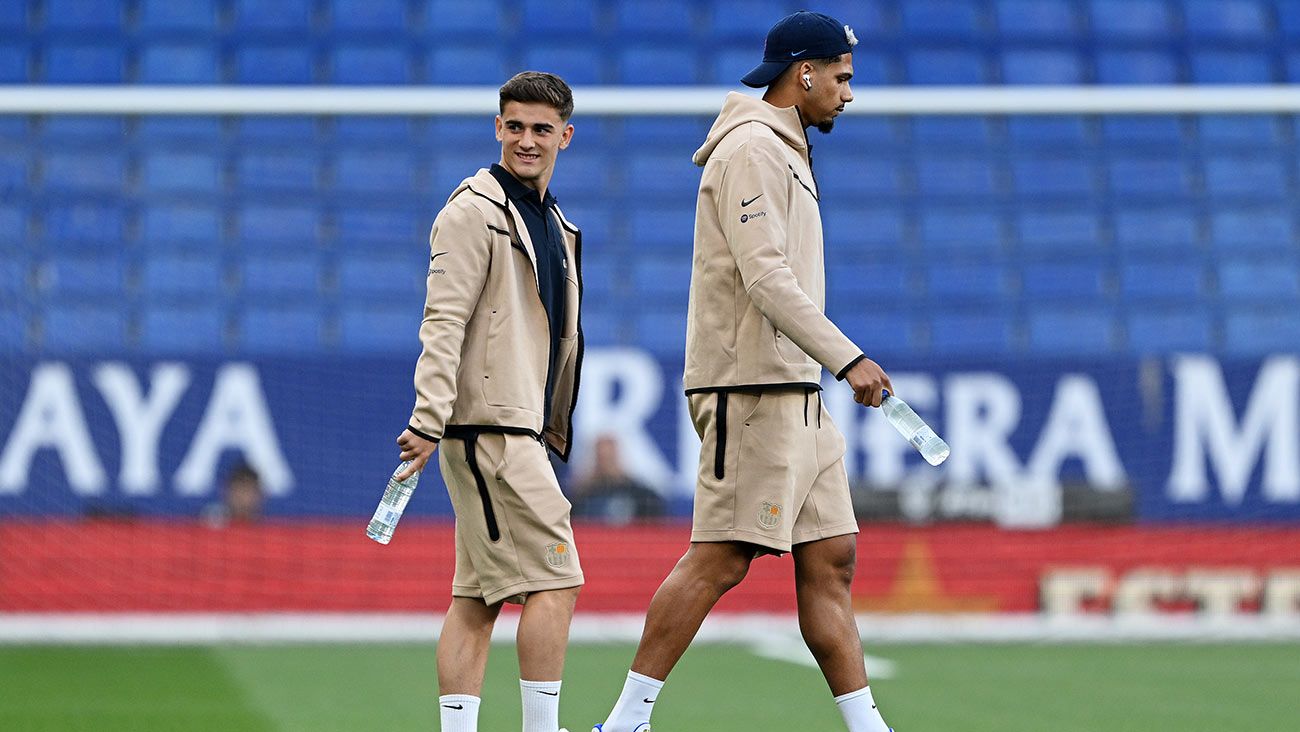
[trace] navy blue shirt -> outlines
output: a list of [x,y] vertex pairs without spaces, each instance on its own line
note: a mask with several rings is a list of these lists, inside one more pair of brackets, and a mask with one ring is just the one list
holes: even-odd
[[553,373],[565,316],[565,275],[568,265],[558,216],[555,212],[556,200],[549,190],[543,199],[537,191],[523,184],[499,164],[492,164],[490,171],[521,214],[534,248],[539,295],[546,312],[550,328],[550,346],[545,390],[544,421],[549,420],[553,387]]

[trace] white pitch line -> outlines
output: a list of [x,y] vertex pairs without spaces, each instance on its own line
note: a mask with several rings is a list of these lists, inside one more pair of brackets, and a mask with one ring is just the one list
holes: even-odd
[[[774,635],[774,636],[749,643],[749,649],[753,654],[762,658],[813,668],[819,667],[811,652],[800,638],[788,636]],[[897,677],[897,664],[889,659],[863,654],[868,676],[873,679],[892,679]]]

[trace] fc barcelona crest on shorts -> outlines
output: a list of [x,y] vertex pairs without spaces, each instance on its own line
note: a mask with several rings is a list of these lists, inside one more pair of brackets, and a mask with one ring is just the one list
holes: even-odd
[[559,542],[547,545],[545,559],[548,565],[558,568],[564,566],[568,563],[569,559],[570,550],[566,542]]
[[773,529],[780,525],[782,518],[782,505],[769,502],[763,502],[758,512],[757,521],[760,526],[766,529]]

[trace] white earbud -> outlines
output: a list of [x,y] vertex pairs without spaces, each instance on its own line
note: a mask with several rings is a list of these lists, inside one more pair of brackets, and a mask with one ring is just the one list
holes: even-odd
[[804,84],[806,90],[810,90],[812,86],[811,80],[809,74],[804,74],[802,77]]

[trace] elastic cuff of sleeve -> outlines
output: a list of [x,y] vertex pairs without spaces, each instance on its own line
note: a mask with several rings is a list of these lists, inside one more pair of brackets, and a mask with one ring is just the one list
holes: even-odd
[[414,434],[428,441],[436,443],[439,442],[439,438],[431,436],[423,432],[408,424],[407,429]]
[[845,366],[837,373],[836,378],[839,381],[843,381],[849,371],[858,363],[866,358],[865,354],[861,354]]

